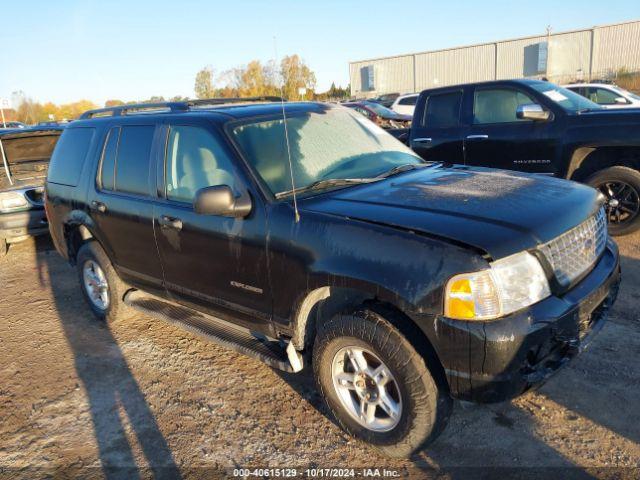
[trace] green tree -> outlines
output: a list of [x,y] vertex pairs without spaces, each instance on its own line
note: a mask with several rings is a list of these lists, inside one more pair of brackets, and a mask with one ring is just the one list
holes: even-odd
[[[308,98],[310,92],[312,96],[316,83],[316,79],[315,74],[311,70],[297,54],[284,57],[281,62],[280,69],[281,76],[283,80],[283,93],[285,98],[289,100],[298,100]],[[305,88],[307,92],[306,96],[301,96],[299,92],[300,88]]]
[[194,90],[197,99],[204,99],[213,97],[215,93],[214,91],[213,76],[214,76],[212,68],[205,67],[196,74]]

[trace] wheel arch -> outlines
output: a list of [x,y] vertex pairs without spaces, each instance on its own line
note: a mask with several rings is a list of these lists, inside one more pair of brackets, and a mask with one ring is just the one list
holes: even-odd
[[640,146],[632,146],[602,145],[601,146],[579,147],[573,152],[570,160],[566,178],[577,181],[583,182],[590,176],[598,171],[615,166],[622,166],[631,168],[636,170],[640,170]]
[[96,239],[95,231],[95,227],[90,217],[83,212],[74,212],[64,221],[62,227],[66,250],[68,259],[71,264],[75,264],[77,254],[82,244],[90,240]]
[[425,360],[439,386],[448,389],[448,383],[444,367],[434,347],[428,337],[415,321],[393,302],[380,298],[375,294],[354,288],[327,286],[322,286],[308,292],[300,303],[294,318],[294,332],[291,340],[296,350],[302,350],[313,345],[319,322],[326,321],[342,311],[362,307],[370,309],[382,316],[399,330]]

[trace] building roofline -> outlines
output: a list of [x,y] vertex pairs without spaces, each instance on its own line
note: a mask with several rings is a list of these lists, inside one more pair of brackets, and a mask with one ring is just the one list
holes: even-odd
[[[349,65],[388,59],[399,58],[432,53],[437,53],[449,51],[497,44],[543,37],[545,37],[546,33],[534,35],[485,42],[449,47],[438,49],[399,54],[365,59],[359,60],[349,61]],[[550,37],[575,33],[586,32],[596,29],[612,27],[616,26],[636,23],[640,23],[640,19],[621,22],[598,25],[586,28],[550,33]]]

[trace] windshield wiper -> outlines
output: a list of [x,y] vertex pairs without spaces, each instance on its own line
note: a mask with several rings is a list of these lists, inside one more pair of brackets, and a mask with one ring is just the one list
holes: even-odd
[[418,168],[423,168],[427,166],[434,164],[432,163],[420,163],[418,164],[407,164],[401,165],[394,167],[387,171],[374,178],[378,179],[387,178],[391,176],[411,170]]
[[325,179],[314,182],[306,186],[296,188],[291,190],[280,192],[275,194],[275,197],[279,199],[293,194],[297,194],[311,191],[320,190],[327,188],[334,187],[347,186],[357,184],[368,183],[379,180],[376,178],[346,178],[342,179],[338,178],[339,179]]

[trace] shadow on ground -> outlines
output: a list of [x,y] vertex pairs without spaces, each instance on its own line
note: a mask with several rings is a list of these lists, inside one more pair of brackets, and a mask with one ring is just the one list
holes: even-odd
[[[149,476],[146,472],[150,471],[154,478],[182,478],[172,453],[141,390],[138,385],[116,340],[107,325],[96,320],[82,298],[78,283],[69,282],[71,287],[64,287],[54,277],[62,267],[66,270],[63,274],[74,274],[67,265],[51,262],[51,255],[36,255],[40,279],[48,271],[51,276],[49,284],[52,290],[56,309],[68,343],[73,352],[76,370],[87,394],[103,472],[106,478],[136,479]],[[143,468],[137,465],[131,442],[137,440],[148,465]],[[36,242],[36,247],[39,251],[53,248],[49,237],[39,237]]]

